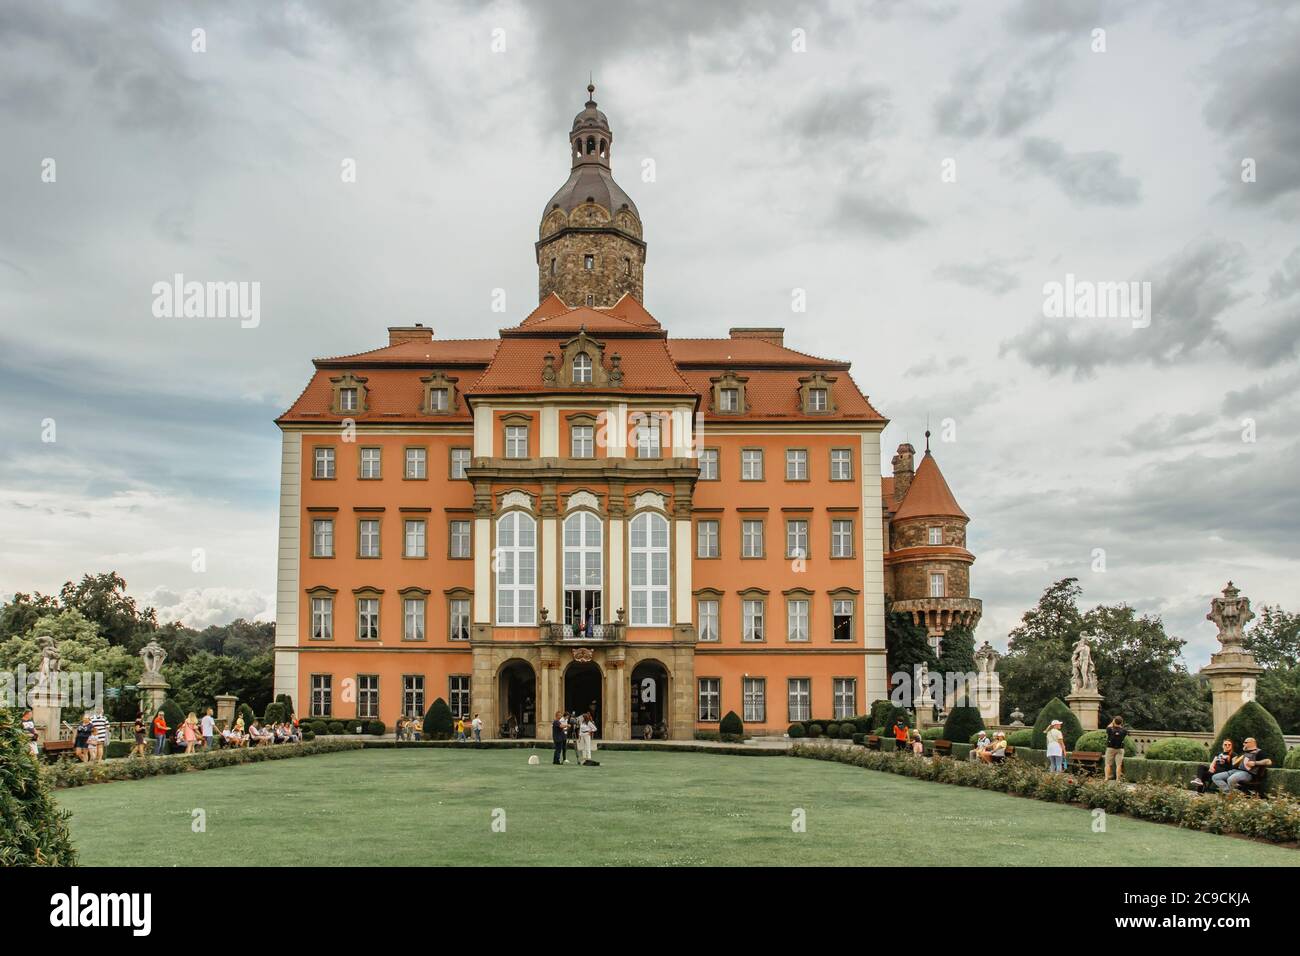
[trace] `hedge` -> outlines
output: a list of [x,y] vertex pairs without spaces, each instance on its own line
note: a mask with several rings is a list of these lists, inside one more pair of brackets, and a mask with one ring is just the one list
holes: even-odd
[[426,713],[422,729],[424,738],[430,740],[446,740],[452,737],[454,729],[454,721],[450,708],[440,696],[432,704]]
[[[1199,768],[1206,765],[1207,761],[1148,760],[1140,756],[1126,757],[1123,764],[1123,779],[1130,783],[1164,783],[1187,788]],[[1268,772],[1266,779],[1268,792],[1272,794],[1283,793],[1300,797],[1300,771],[1287,770],[1274,765]],[[1048,767],[1048,761],[1045,750],[1016,747],[1016,758],[1035,766]]]
[[0,708],[0,867],[33,866],[74,866],[78,862],[67,824],[70,814],[57,806],[50,793],[49,783],[37,760],[30,754],[30,739],[22,727],[19,712],[8,708]]
[[1237,753],[1242,753],[1244,740],[1249,737],[1254,737],[1267,758],[1271,758],[1275,766],[1283,763],[1286,753],[1286,745],[1281,729],[1276,720],[1267,710],[1255,701],[1249,701],[1236,711],[1226,722],[1212,745],[1212,752],[1219,753],[1225,738],[1231,738],[1235,744]]
[[1050,721],[1058,719],[1062,721],[1062,731],[1065,737],[1066,750],[1078,749],[1075,742],[1084,733],[1079,719],[1060,698],[1053,698],[1040,711],[1032,730],[1031,745],[1036,749],[1046,749],[1046,734]]
[[931,741],[941,739],[953,739],[946,736],[946,726],[944,727],[933,727],[927,728],[921,731],[922,740]]
[[978,708],[971,706],[955,706],[949,714],[943,728],[943,739],[954,741],[961,741],[972,740],[985,726]]
[[1291,749],[1286,755],[1284,759],[1284,767],[1289,769],[1300,770],[1300,747],[1296,747]]
[[721,738],[724,742],[744,740],[744,725],[740,717],[733,711],[728,711],[721,720],[719,728]]
[[788,727],[787,734],[790,738],[798,739],[805,736],[805,730],[803,724],[798,722],[792,724]]
[[1013,746],[1018,748],[1023,747],[1027,748],[1032,746],[1032,741],[1033,733],[1032,728],[1022,728],[1007,733],[1006,738],[1008,745]]
[[1163,761],[1178,761],[1199,763],[1208,761],[1207,745],[1203,742],[1187,738],[1172,737],[1158,740],[1149,745],[1144,756],[1148,760]]
[[[1054,773],[1025,761],[1011,760],[995,765],[959,760],[927,760],[905,755],[878,753],[859,748],[825,748],[800,744],[789,752],[796,757],[826,760],[948,784],[973,787],[1061,803],[1074,804],[1212,833],[1238,834],[1278,843],[1300,841],[1300,801],[1289,795],[1276,794],[1264,801],[1242,793],[1223,795],[1201,795],[1180,787],[1155,783],[1141,783],[1136,786],[1066,773]],[[1180,766],[1172,761],[1155,761],[1149,766],[1166,768]]]
[[[1107,736],[1105,730],[1095,730],[1086,732],[1079,736],[1070,750],[1103,753],[1107,750]],[[1137,756],[1137,748],[1130,736],[1126,736],[1123,741],[1123,748],[1126,758]]]

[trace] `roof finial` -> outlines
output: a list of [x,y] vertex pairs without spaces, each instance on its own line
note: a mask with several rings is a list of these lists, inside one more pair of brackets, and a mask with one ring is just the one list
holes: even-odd
[[589,96],[586,106],[591,107],[595,106],[596,104],[594,100],[594,90],[595,90],[593,74],[589,70],[589,82],[587,89]]
[[929,415],[927,415],[927,427],[925,431],[925,455],[930,455],[930,441],[931,432],[929,426]]

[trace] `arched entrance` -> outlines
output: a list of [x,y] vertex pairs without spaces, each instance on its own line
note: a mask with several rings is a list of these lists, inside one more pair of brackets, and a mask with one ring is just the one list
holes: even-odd
[[499,673],[498,702],[498,717],[501,725],[494,730],[496,734],[509,737],[532,738],[536,736],[536,712],[537,690],[536,674],[532,666],[524,660],[514,659],[503,665]]
[[599,733],[603,725],[602,703],[603,699],[603,675],[598,665],[591,661],[584,662],[575,661],[566,668],[564,676],[564,712],[581,714],[590,710],[594,711],[593,717]]
[[659,661],[649,660],[637,664],[632,670],[630,694],[631,706],[631,734],[634,739],[665,739],[669,738],[668,715],[668,670]]

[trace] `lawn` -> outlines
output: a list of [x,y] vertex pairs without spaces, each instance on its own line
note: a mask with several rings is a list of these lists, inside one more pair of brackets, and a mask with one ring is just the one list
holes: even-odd
[[[549,753],[540,749],[541,766],[528,766],[526,750],[404,750],[348,752],[58,791],[58,802],[72,812],[72,833],[84,865],[665,865],[1158,865],[1169,866],[1300,865],[1300,851],[1111,816],[1098,834],[1088,810],[923,781],[833,763],[787,758],[653,752],[601,752],[602,767],[552,766]],[[205,811],[206,832],[191,832],[195,809]],[[792,831],[795,809],[806,811],[806,832]]]

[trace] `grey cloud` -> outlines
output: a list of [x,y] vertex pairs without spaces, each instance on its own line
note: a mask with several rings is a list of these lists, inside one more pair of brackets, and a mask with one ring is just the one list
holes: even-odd
[[1004,260],[988,259],[980,262],[950,263],[940,265],[934,271],[935,277],[996,295],[1002,295],[1020,286],[1020,278],[1006,268],[1008,263]]
[[904,198],[877,190],[858,187],[847,187],[839,195],[836,209],[832,211],[832,223],[845,231],[865,234],[891,240],[904,240],[927,226],[926,220],[913,211]]
[[1292,250],[1278,270],[1274,272],[1270,278],[1267,298],[1274,300],[1280,300],[1288,298],[1300,291],[1300,245]]
[[1218,416],[1209,412],[1189,412],[1175,415],[1159,416],[1142,423],[1122,437],[1128,451],[1147,451],[1195,446],[1204,440],[1206,431],[1213,428],[1220,420]]
[[1006,14],[1007,25],[1015,32],[1025,35],[1055,35],[1063,33],[1079,33],[1105,24],[1107,10],[1105,0],[1057,0],[1051,3],[1045,3],[1040,0],[1019,0]]
[[851,140],[865,142],[877,137],[888,127],[891,114],[891,102],[888,87],[876,84],[865,84],[859,86],[835,89],[823,93],[799,109],[792,122],[804,140]]
[[1040,137],[1032,137],[1023,141],[1020,156],[1024,166],[1051,179],[1065,195],[1077,204],[1119,206],[1136,204],[1141,198],[1141,186],[1138,180],[1120,173],[1120,155],[1110,151],[1069,152],[1057,141]]
[[1295,372],[1290,374],[1252,384],[1242,389],[1229,391],[1225,395],[1221,406],[1224,414],[1233,416],[1248,413],[1257,414],[1263,409],[1272,408],[1276,403],[1300,392],[1300,372]]

